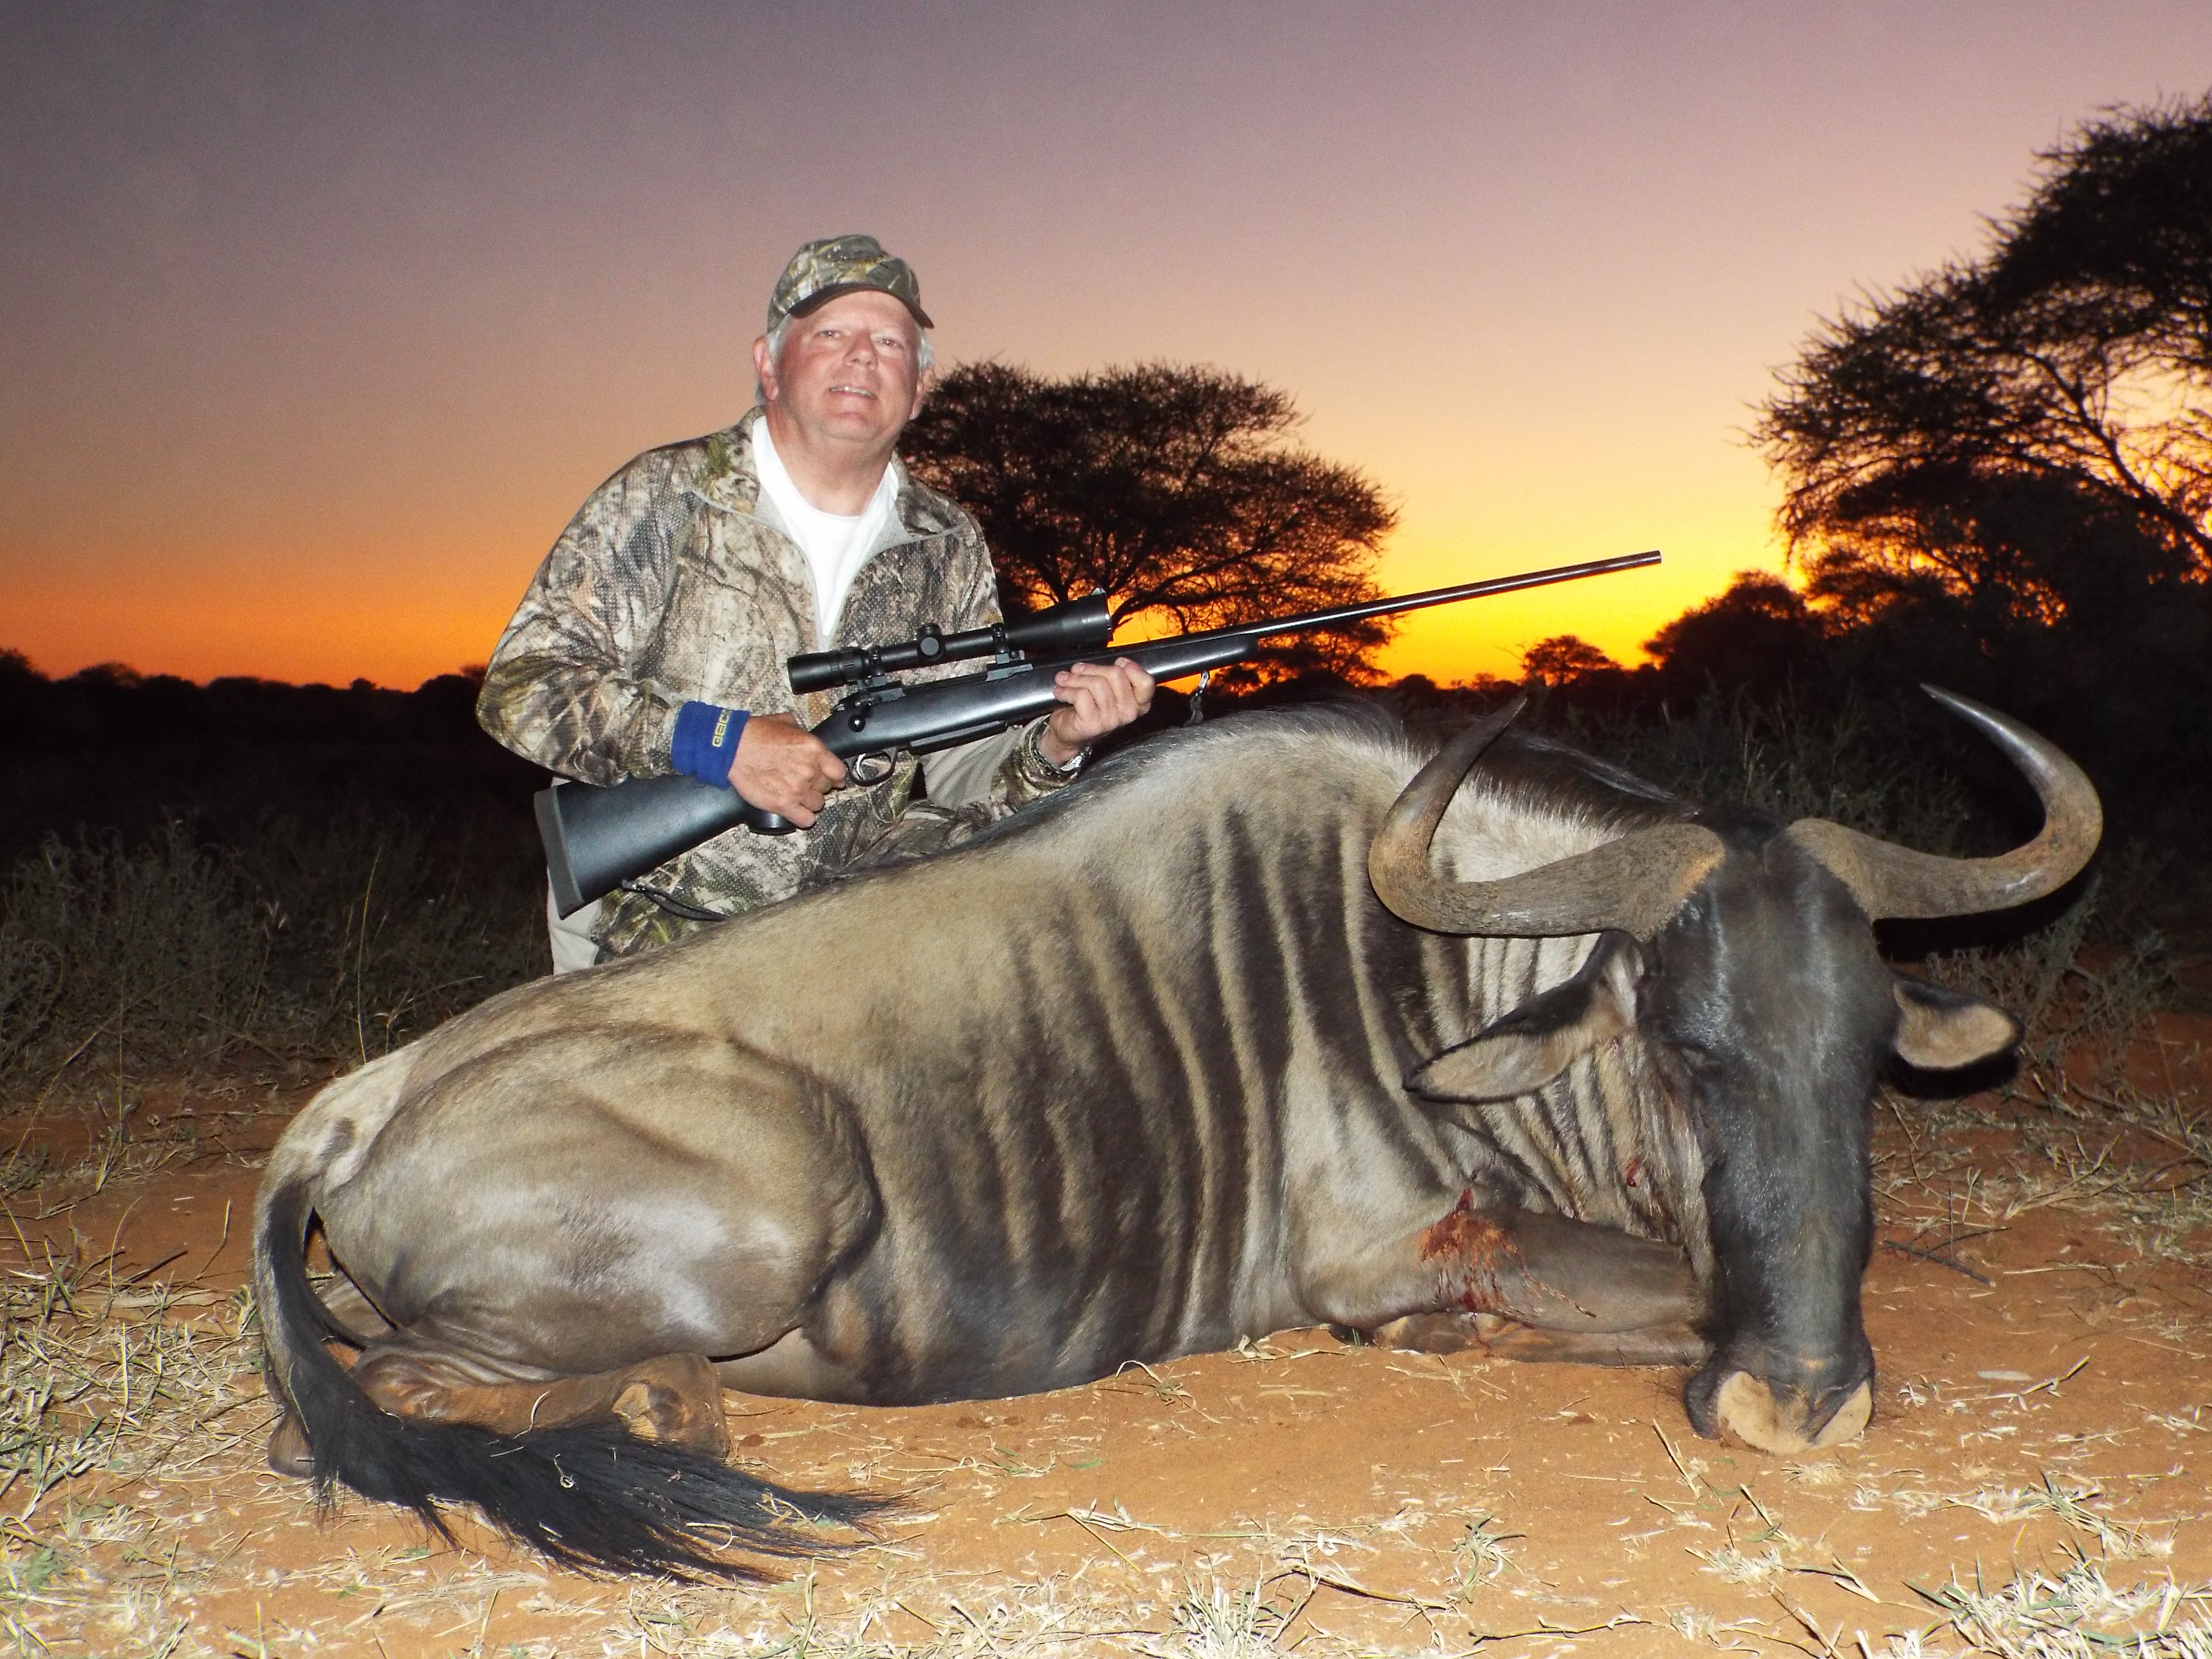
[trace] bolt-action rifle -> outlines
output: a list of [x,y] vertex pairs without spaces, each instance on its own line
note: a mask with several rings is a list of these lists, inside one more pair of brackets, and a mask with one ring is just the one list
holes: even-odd
[[[947,634],[927,627],[911,641],[793,655],[786,666],[795,693],[854,684],[813,732],[863,784],[881,780],[898,752],[926,753],[995,734],[1056,708],[1054,676],[1076,662],[1129,659],[1161,683],[1204,672],[1249,659],[1266,639],[1340,627],[1351,622],[1657,564],[1656,550],[1577,563],[1285,617],[1158,639],[1109,651],[1113,621],[1105,596],[1096,595],[984,628]],[[534,798],[556,909],[563,916],[717,835],[741,824],[762,834],[781,834],[798,827],[787,819],[744,802],[734,791],[679,775],[626,781],[604,788],[562,780]],[[890,678],[897,671],[985,656],[994,660],[979,673],[910,686]]]

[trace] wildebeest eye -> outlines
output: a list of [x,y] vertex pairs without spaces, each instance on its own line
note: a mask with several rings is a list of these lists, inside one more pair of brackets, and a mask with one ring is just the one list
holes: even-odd
[[1695,1082],[1705,1082],[1717,1078],[1722,1069],[1722,1060],[1717,1053],[1694,1042],[1674,1039],[1658,1046],[1657,1051],[1662,1061],[1684,1079]]

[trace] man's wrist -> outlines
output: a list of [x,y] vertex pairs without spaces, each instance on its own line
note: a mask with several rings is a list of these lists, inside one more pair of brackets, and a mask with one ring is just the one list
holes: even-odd
[[677,714],[671,748],[671,763],[675,771],[716,787],[730,787],[730,771],[749,713],[696,701],[685,702]]
[[1055,758],[1052,750],[1070,749],[1051,731],[1048,718],[1033,724],[1025,735],[1026,744],[1038,763],[1048,773],[1061,777],[1073,775],[1090,751],[1088,745],[1074,747],[1065,760]]

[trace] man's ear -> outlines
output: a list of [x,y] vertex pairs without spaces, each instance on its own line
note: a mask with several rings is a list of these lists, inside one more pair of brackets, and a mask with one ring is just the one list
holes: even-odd
[[762,336],[754,342],[753,358],[757,377],[764,401],[774,402],[778,394],[776,367],[769,349],[767,337]]

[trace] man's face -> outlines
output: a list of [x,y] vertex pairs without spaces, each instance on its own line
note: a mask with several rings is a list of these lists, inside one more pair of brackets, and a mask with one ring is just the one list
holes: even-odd
[[878,291],[862,290],[839,295],[788,325],[779,363],[769,360],[764,339],[756,344],[756,368],[771,407],[809,439],[889,452],[903,426],[918,410],[926,387],[918,362],[920,331],[911,314],[899,301]]

